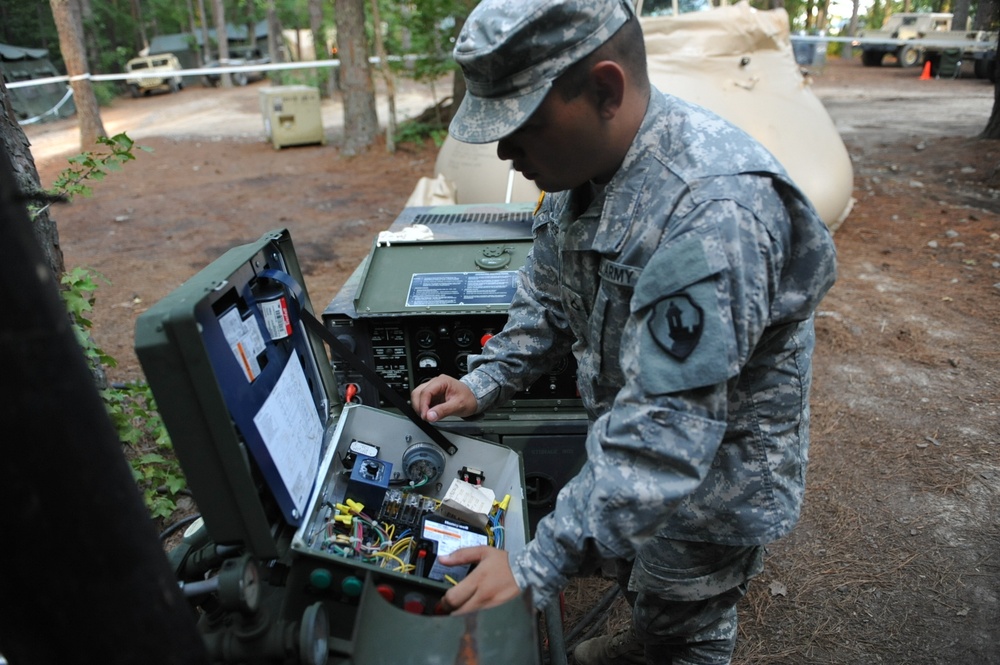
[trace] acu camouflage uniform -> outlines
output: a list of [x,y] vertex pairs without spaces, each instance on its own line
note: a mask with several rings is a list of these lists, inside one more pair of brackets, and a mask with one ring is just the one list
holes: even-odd
[[589,553],[626,560],[644,552],[631,575],[630,590],[674,594],[679,580],[661,580],[654,544],[665,539],[751,549],[732,569],[700,571],[689,593],[713,596],[739,585],[760,569],[757,547],[789,532],[798,517],[803,494],[809,437],[809,394],[814,336],[812,312],[835,279],[835,252],[828,229],[773,157],[740,130],[711,113],[654,90],[645,118],[618,173],[587,206],[588,187],[547,196],[533,223],[534,247],[521,273],[505,330],[491,339],[464,379],[485,411],[530,384],[570,348],[577,359],[580,396],[593,421],[587,441],[588,460],[579,474],[561,490],[554,512],[540,522],[534,539],[510,561],[519,586],[532,588],[537,605],[545,605],[584,564]]
[[[633,606],[633,624],[650,663],[728,663],[735,636],[735,607],[748,579],[761,570],[761,546],[789,532],[798,517],[803,494],[809,437],[809,399],[814,309],[835,279],[835,252],[828,229],[773,157],[752,138],[710,112],[653,90],[644,120],[619,170],[607,185],[547,195],[533,223],[534,247],[524,266],[505,329],[491,339],[464,378],[484,412],[530,384],[571,351],[577,360],[579,391],[592,421],[586,444],[588,459],[580,473],[561,490],[555,510],[538,524],[534,540],[511,558],[512,573],[520,587],[532,589],[536,605],[545,605],[594,557],[620,559],[620,580]],[[483,0],[470,16],[454,51],[470,90],[449,130],[459,140],[485,144],[515,131],[541,103],[558,74],[608,40],[634,13],[628,0]]]

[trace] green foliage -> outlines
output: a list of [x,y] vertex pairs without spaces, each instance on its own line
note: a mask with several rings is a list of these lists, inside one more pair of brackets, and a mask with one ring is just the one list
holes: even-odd
[[[154,518],[168,518],[176,508],[176,497],[186,486],[185,478],[174,455],[168,434],[156,408],[152,394],[147,384],[129,383],[102,389],[100,393],[110,418],[123,445],[128,448],[127,458],[132,470],[133,477],[143,495],[146,506]],[[97,346],[90,333],[92,323],[87,314],[93,310],[98,282],[110,283],[103,275],[79,266],[62,276],[62,296],[70,314],[75,335],[85,356],[91,364],[106,367],[117,367],[117,361]]]
[[268,79],[271,85],[279,86],[284,85],[304,85],[317,88],[321,91],[326,89],[326,82],[329,76],[330,69],[289,69],[287,70],[273,70],[268,73]]
[[104,107],[108,106],[118,97],[119,93],[118,85],[112,82],[104,81],[92,82],[92,87],[99,106]]
[[891,1],[883,4],[880,0],[874,0],[871,5],[866,15],[864,23],[869,29],[877,30],[881,28],[887,16],[887,11],[886,4],[891,5]]
[[134,479],[143,495],[146,506],[154,518],[169,518],[177,508],[176,499],[186,487],[186,481],[174,454],[169,436],[156,409],[154,398],[148,385],[137,383],[129,383],[101,391],[108,412],[123,444],[129,447],[131,454],[127,455]]
[[90,196],[92,192],[91,188],[84,183],[89,180],[102,181],[110,171],[120,171],[124,162],[135,160],[134,149],[152,152],[150,148],[135,145],[134,141],[123,132],[112,137],[99,137],[96,142],[105,149],[93,152],[89,151],[69,158],[70,167],[63,170],[54,182],[51,191],[70,197],[77,195]]
[[398,125],[395,140],[397,144],[409,143],[418,144],[422,144],[427,138],[431,138],[434,142],[436,146],[440,148],[443,144],[447,136],[447,128],[434,124],[410,121]]
[[70,314],[75,335],[88,362],[93,366],[116,367],[117,363],[115,359],[104,352],[95,343],[89,332],[92,327],[92,322],[88,317],[96,301],[94,294],[98,287],[97,279],[109,284],[104,276],[84,268],[77,267],[66,273],[61,278],[63,299]]
[[[58,35],[53,17],[47,5],[40,9],[38,0],[3,0],[2,20],[0,20],[0,42],[23,47],[32,48],[46,47],[54,51],[53,45],[58,45]],[[50,51],[50,59],[58,69],[61,63],[58,53]]]
[[467,16],[469,3],[458,0],[423,0],[419,3],[380,2],[380,11],[386,27],[384,42],[388,55],[404,55],[415,54],[419,57],[402,62],[396,61],[392,63],[393,69],[401,74],[422,82],[434,82],[457,67],[451,55],[460,22]]
[[[152,393],[147,385],[134,383],[102,389],[100,393],[110,418],[123,445],[135,481],[153,518],[169,518],[176,508],[176,498],[187,484],[174,454],[168,434],[156,408]],[[110,283],[102,274],[78,266],[61,276],[62,296],[67,308],[75,335],[85,356],[92,367],[116,367],[118,362],[98,346],[91,335],[92,323],[89,317],[96,302],[95,294],[101,282]],[[109,171],[120,170],[123,163],[134,160],[134,149],[142,149],[123,133],[114,137],[98,139],[98,144],[106,148],[98,153],[88,152],[69,159],[71,166],[62,172],[50,192],[60,196],[89,195],[91,191],[84,183],[88,180],[101,180]]]

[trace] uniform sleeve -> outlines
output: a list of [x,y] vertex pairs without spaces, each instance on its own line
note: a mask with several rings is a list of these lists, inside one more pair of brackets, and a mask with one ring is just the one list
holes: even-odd
[[554,598],[591,552],[601,557],[632,558],[642,542],[668,524],[679,502],[694,491],[705,478],[726,432],[729,389],[766,326],[770,299],[784,256],[784,239],[772,232],[772,224],[732,201],[705,201],[690,213],[682,236],[665,239],[644,268],[637,282],[622,335],[620,362],[626,380],[611,409],[595,422],[587,438],[588,459],[581,472],[561,489],[554,511],[540,522],[533,540],[511,559],[513,573],[521,588],[532,587],[535,603],[541,607]]
[[480,413],[507,400],[517,392],[529,386],[569,352],[572,340],[559,298],[558,255],[552,235],[553,231],[546,217],[540,216],[534,225],[534,242],[523,267],[518,273],[518,281],[514,297],[508,311],[508,319],[504,329],[490,339],[480,354],[470,358],[470,371],[462,380],[476,396]]

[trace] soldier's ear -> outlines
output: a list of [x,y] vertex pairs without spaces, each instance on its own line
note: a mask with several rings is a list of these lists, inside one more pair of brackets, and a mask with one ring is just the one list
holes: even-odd
[[603,60],[598,62],[591,68],[590,76],[598,106],[598,113],[606,119],[611,119],[617,114],[624,101],[626,84],[626,74],[619,64],[610,60]]

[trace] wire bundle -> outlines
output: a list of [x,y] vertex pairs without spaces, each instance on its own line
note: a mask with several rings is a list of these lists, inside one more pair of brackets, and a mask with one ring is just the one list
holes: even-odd
[[376,521],[363,511],[363,505],[348,499],[342,504],[325,503],[324,507],[329,510],[328,518],[322,528],[322,539],[318,544],[319,548],[340,556],[355,559],[406,574],[413,572],[415,566],[409,562],[416,544],[408,527],[396,535],[396,524]]
[[498,549],[503,549],[505,540],[504,531],[504,522],[510,499],[510,495],[508,493],[501,502],[494,502],[493,507],[488,517],[487,531],[490,545]]

